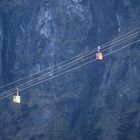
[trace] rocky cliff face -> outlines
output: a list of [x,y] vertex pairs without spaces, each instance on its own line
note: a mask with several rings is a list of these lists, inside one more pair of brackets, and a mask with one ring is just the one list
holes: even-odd
[[[133,140],[139,140],[140,130],[139,132],[140,122],[139,117],[140,95],[139,81],[140,75],[139,48],[138,43],[123,51],[105,58],[102,63],[93,63],[88,66],[65,75],[28,90],[22,92],[22,103],[19,105],[14,105],[9,98],[0,101],[1,105],[0,110],[0,139],[3,140],[51,140]],[[0,1],[0,49],[1,57],[0,59],[1,85],[5,84],[20,78],[42,70],[86,51],[94,48],[110,40],[139,26],[140,14],[140,4],[139,0],[110,0],[106,1],[102,0],[30,0],[26,1],[22,0],[12,1]],[[129,40],[131,43],[133,40]]]

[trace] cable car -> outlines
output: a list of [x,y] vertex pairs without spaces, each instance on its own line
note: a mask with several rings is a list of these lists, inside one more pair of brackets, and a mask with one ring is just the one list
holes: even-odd
[[19,90],[17,88],[17,95],[13,96],[13,102],[16,103],[20,103],[21,99],[19,95]]
[[96,60],[101,60],[99,61],[103,60],[103,54],[101,52],[101,48],[102,47],[98,46],[98,52],[96,54]]

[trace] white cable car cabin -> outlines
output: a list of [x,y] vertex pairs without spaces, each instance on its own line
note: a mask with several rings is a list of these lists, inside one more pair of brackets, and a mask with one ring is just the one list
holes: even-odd
[[103,60],[103,54],[101,52],[101,48],[102,47],[98,46],[98,52],[96,54],[96,60],[100,60],[99,61]]
[[21,99],[19,95],[19,90],[17,88],[17,95],[14,95],[13,98],[13,102],[16,103],[20,103],[21,101]]

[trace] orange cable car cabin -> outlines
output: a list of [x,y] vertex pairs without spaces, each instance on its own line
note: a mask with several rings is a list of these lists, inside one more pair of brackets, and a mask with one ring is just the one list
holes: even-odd
[[96,60],[101,60],[99,61],[103,60],[103,54],[101,52],[101,48],[102,47],[98,46],[98,52],[96,54]]

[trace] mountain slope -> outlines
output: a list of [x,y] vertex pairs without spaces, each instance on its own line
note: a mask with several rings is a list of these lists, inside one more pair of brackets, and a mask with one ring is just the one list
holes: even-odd
[[[140,90],[139,81],[140,77],[139,46],[139,42],[128,48],[104,58],[103,62],[96,62],[54,79],[35,87],[29,89],[22,92],[22,101],[20,105],[16,105],[12,103],[11,98],[4,99],[0,101],[1,105],[0,110],[0,140],[71,140],[139,140],[140,133],[139,129],[140,125],[139,113],[140,100]],[[0,59],[1,85],[42,70],[79,54],[95,48],[114,38],[119,36],[139,27],[140,13],[140,4],[139,0],[110,0],[106,1],[102,0],[32,0],[25,1],[24,0],[10,1],[0,1],[0,49],[1,57]],[[138,35],[136,38],[127,40],[126,45],[140,37]],[[117,46],[117,48],[123,47],[125,43]],[[108,49],[107,53],[113,50]]]

